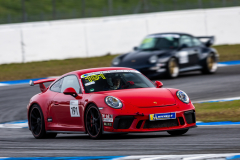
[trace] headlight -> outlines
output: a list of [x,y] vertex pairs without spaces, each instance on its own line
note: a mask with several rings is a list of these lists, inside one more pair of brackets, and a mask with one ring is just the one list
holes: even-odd
[[156,63],[158,59],[158,58],[155,54],[153,57],[152,55],[149,59],[149,62],[152,63]]
[[118,99],[115,97],[111,96],[107,96],[105,99],[105,103],[109,106],[116,109],[122,108],[122,102]]
[[120,62],[120,58],[115,58],[112,63],[114,65],[118,65]]
[[180,90],[178,91],[177,92],[177,96],[181,101],[185,103],[189,103],[189,98],[186,93]]

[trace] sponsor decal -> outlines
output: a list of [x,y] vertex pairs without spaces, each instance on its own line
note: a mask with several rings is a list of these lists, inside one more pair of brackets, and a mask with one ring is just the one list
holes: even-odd
[[102,114],[103,122],[113,122],[113,115],[109,114]]
[[70,103],[70,111],[71,117],[80,117],[80,114],[78,104],[78,100],[71,100]]
[[106,122],[104,122],[104,126],[112,126],[112,123]]
[[91,87],[90,92],[93,92],[94,90],[94,88],[92,88]]
[[150,121],[161,120],[172,119],[176,119],[176,113],[160,113],[158,114],[151,114],[149,115],[149,119]]
[[[140,73],[139,71],[133,70],[111,70],[107,71],[103,71],[97,72],[93,72],[82,75],[81,74],[81,78],[83,78],[88,79],[89,76],[90,77],[92,78],[89,78],[90,79],[89,82],[90,80],[94,81],[96,79],[98,80],[100,77],[104,79],[105,79],[105,76],[102,74],[112,73],[127,72]],[[92,77],[90,76],[94,76]]]

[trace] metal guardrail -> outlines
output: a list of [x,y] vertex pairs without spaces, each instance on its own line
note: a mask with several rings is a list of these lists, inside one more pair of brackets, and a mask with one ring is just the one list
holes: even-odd
[[142,13],[159,12],[165,11],[184,10],[189,9],[212,8],[225,7],[240,6],[240,0],[73,0],[69,1],[51,0],[40,1],[30,0],[22,0],[16,1],[4,0],[0,0],[0,24],[25,22],[42,21],[65,19],[97,17],[117,15],[134,14]]

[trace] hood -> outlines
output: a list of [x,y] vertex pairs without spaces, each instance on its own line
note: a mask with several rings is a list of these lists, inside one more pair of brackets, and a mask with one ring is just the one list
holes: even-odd
[[176,103],[176,102],[172,94],[168,89],[162,88],[140,88],[136,89],[129,89],[119,90],[108,92],[103,93],[106,94],[110,96],[113,96],[119,99],[124,103],[127,104],[131,104],[137,107],[147,107],[162,106],[175,105]]
[[156,51],[137,51],[131,52],[127,54],[122,59],[120,63],[121,66],[128,66],[134,68],[134,66],[144,65],[145,64],[149,64],[149,61],[148,61],[151,56],[156,55],[162,55],[162,54],[171,52],[171,50],[158,50]]

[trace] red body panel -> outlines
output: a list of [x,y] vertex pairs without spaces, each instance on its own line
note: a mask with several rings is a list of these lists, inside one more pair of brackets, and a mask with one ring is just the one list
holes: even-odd
[[[80,78],[82,74],[93,72],[111,70],[133,70],[129,68],[124,68],[113,67],[109,68],[101,68],[82,70],[71,72],[60,77],[59,78],[70,74],[74,74],[78,76],[80,85],[81,86],[82,94],[80,94],[76,97],[69,95],[65,95],[62,93],[54,92],[48,89],[44,92],[36,95],[32,97],[28,106],[28,116],[31,105],[37,103],[41,107],[43,114],[45,122],[45,127],[46,131],[85,131],[84,118],[84,114],[88,104],[93,103],[98,107],[101,114],[108,115],[113,115],[113,124],[116,117],[119,116],[134,116],[134,119],[131,125],[128,129],[114,129],[113,125],[111,126],[104,126],[104,131],[113,132],[139,132],[162,131],[167,130],[180,129],[192,127],[196,125],[196,123],[188,124],[184,116],[184,112],[191,110],[196,111],[191,101],[187,104],[180,101],[176,95],[177,89],[155,88],[144,88],[130,89],[107,91],[89,93],[85,93],[83,88],[82,83]],[[149,114],[164,113],[169,113],[171,112],[175,112],[177,118],[182,116],[185,123],[182,125],[174,126],[174,127],[148,128],[143,128],[144,124],[149,118]],[[105,96],[113,96],[119,99],[123,103],[123,107],[120,109],[115,109],[108,106],[105,102]],[[78,105],[80,114],[80,117],[71,117],[70,102],[72,100],[78,101]],[[139,128],[135,128],[140,120],[143,120],[143,122]],[[52,122],[48,122],[48,118],[52,118]]]

